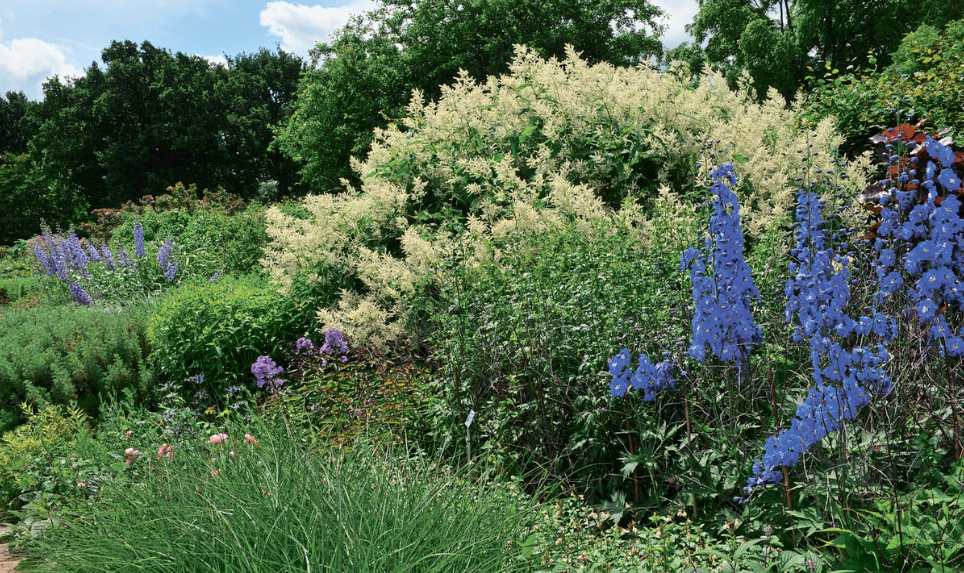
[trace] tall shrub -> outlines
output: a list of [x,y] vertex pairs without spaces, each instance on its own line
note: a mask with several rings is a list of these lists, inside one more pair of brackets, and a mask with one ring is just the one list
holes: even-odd
[[[799,167],[797,151],[810,148],[815,177],[831,180],[838,169],[831,160],[839,141],[829,120],[804,133],[794,128],[793,114],[778,96],[754,105],[745,87],[732,92],[719,75],[704,75],[694,87],[685,69],[662,72],[647,66],[620,69],[606,64],[589,65],[571,50],[564,60],[543,60],[530,50],[519,49],[508,74],[478,84],[465,76],[443,89],[440,99],[428,103],[416,92],[401,123],[377,132],[370,154],[353,165],[363,184],[338,195],[314,195],[303,200],[308,217],[289,216],[274,208],[268,211],[269,246],[264,263],[275,283],[287,289],[301,277],[310,282],[332,273],[355,278],[358,288],[343,292],[337,303],[318,312],[324,327],[341,327],[357,344],[383,344],[406,337],[408,316],[405,300],[433,280],[436,262],[457,251],[472,257],[494,239],[522,232],[541,232],[573,221],[586,232],[595,224],[631,224],[651,207],[661,186],[686,197],[694,185],[708,182],[710,162],[732,161],[740,179],[745,229],[754,237],[788,212]],[[858,162],[847,167],[847,185],[855,190],[863,187],[864,165]]]

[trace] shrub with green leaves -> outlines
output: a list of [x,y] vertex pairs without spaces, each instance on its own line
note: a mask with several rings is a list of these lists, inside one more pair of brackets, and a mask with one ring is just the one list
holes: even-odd
[[8,430],[20,423],[19,404],[25,401],[32,404],[65,404],[74,401],[92,417],[96,417],[103,400],[129,387],[139,396],[149,396],[156,380],[148,359],[149,349],[144,328],[144,310],[133,308],[117,313],[85,307],[59,306],[58,307],[5,311],[0,317],[0,430]]
[[831,172],[845,170],[849,177],[840,184],[855,193],[864,186],[865,162],[854,162],[844,167],[832,163],[839,140],[829,119],[812,130],[798,130],[792,112],[779,97],[755,105],[746,89],[730,90],[720,74],[703,74],[694,86],[686,70],[675,68],[667,73],[647,66],[624,68],[589,63],[570,50],[564,60],[545,60],[533,51],[519,48],[507,74],[478,83],[463,75],[431,103],[416,93],[402,122],[376,132],[370,154],[353,164],[362,185],[337,194],[307,196],[302,202],[310,217],[293,216],[274,208],[267,211],[269,242],[264,262],[275,283],[287,289],[299,280],[314,282],[326,273],[349,277],[354,285],[339,292],[337,301],[318,311],[322,328],[337,327],[361,346],[380,346],[411,338],[409,299],[437,287],[437,263],[458,252],[468,259],[487,249],[490,241],[518,233],[547,231],[573,221],[585,231],[595,224],[619,225],[644,219],[662,190],[680,198],[709,177],[709,163],[732,160],[743,185],[739,192],[745,208],[744,227],[754,237],[789,213],[795,177],[799,175],[798,153],[811,148],[813,168],[819,179],[832,180]]
[[75,468],[58,462],[69,457],[77,435],[87,431],[88,418],[84,412],[73,407],[47,405],[37,410],[26,404],[24,411],[26,423],[9,432],[4,433],[0,441],[0,515],[20,507],[29,499],[45,494],[62,494],[76,491]]
[[159,305],[150,322],[148,332],[160,374],[166,381],[177,382],[198,375],[203,375],[203,387],[212,399],[218,399],[225,388],[235,385],[253,385],[254,380],[249,367],[262,355],[280,355],[288,342],[297,339],[310,326],[293,302],[260,279],[252,277],[233,278],[228,276],[211,282],[187,285],[169,293]]
[[599,228],[587,235],[573,225],[560,231],[514,235],[493,243],[500,255],[470,266],[458,262],[441,288],[432,340],[440,366],[433,388],[445,401],[435,420],[438,439],[462,449],[466,432],[462,424],[471,409],[478,413],[471,428],[471,446],[476,453],[523,470],[542,465],[560,476],[602,480],[619,454],[613,433],[621,430],[629,411],[620,405],[614,410],[604,374],[614,344],[672,351],[660,343],[680,338],[677,331],[663,328],[675,311],[670,301],[686,299],[678,259],[683,246],[695,233],[694,221],[668,213],[653,220],[652,241],[648,244],[627,228]]
[[805,122],[813,123],[830,116],[835,118],[841,133],[846,139],[845,149],[861,151],[866,148],[869,137],[903,122],[924,120],[929,131],[934,132],[947,128],[964,129],[964,84],[959,79],[964,76],[964,19],[949,23],[943,31],[926,25],[906,36],[894,56],[894,62],[889,68],[864,70],[849,68],[843,72],[828,67],[822,77],[811,78],[811,90],[799,112]]
[[99,210],[101,224],[89,229],[93,236],[109,236],[113,243],[126,244],[132,242],[134,225],[143,225],[145,240],[159,244],[169,239],[174,239],[183,274],[207,278],[217,274],[244,274],[261,272],[259,261],[268,239],[264,214],[265,207],[257,203],[247,204],[242,200],[219,189],[198,191],[194,185],[186,187],[179,183],[168,189],[168,193],[157,197],[146,197],[136,204],[130,203],[118,210]]

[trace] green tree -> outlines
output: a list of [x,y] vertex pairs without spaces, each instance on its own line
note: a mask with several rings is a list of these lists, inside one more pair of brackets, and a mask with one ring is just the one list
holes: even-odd
[[661,53],[659,40],[661,10],[644,0],[382,0],[378,8],[349,22],[329,44],[319,44],[312,53],[318,67],[305,74],[295,112],[279,136],[279,146],[289,156],[304,163],[302,174],[306,185],[315,192],[339,187],[341,178],[352,178],[348,158],[368,152],[374,128],[385,126],[393,118],[401,116],[415,89],[431,100],[462,70],[477,79],[506,72],[516,44],[528,45],[547,57],[563,57],[566,44],[572,44],[589,63],[604,61],[622,65],[635,63]]
[[203,58],[161,49],[146,42],[140,45],[127,41],[113,43],[102,52],[103,67],[94,61],[83,76],[63,81],[54,77],[44,85],[45,97],[32,115],[38,131],[27,146],[44,182],[79,191],[92,207],[110,207],[148,194],[159,194],[178,181],[212,189],[219,187],[245,197],[255,197],[262,183],[274,181],[287,193],[294,184],[296,167],[277,152],[268,151],[273,139],[272,125],[286,119],[304,63],[294,55],[265,51],[231,58],[226,66],[211,63]]
[[26,149],[26,144],[29,137],[28,124],[23,121],[30,107],[37,104],[28,100],[23,92],[7,91],[5,97],[0,97],[0,152],[23,153]]
[[222,185],[240,190],[242,195],[250,197],[251,191],[267,184],[274,187],[269,200],[280,196],[297,195],[299,182],[298,165],[286,157],[272,144],[276,128],[290,117],[302,72],[306,70],[306,62],[297,56],[281,50],[273,52],[263,48],[256,53],[228,57],[227,74],[222,76],[218,91],[218,100],[224,102],[228,128],[225,134],[225,144],[235,159],[233,167]]
[[926,25],[905,36],[893,56],[893,63],[887,67],[854,68],[837,74],[831,70],[819,77],[810,78],[809,92],[801,112],[802,118],[813,123],[826,116],[835,116],[841,134],[846,138],[846,149],[857,152],[867,147],[869,137],[902,122],[926,120],[925,129],[932,134],[947,128],[954,130],[953,135],[958,138],[960,129],[964,127],[964,44],[964,19],[951,22],[942,30]]
[[[699,12],[687,28],[702,49],[697,51],[709,63],[725,72],[732,85],[744,71],[750,74],[761,98],[769,87],[775,88],[786,97],[792,97],[808,74],[808,69],[824,63],[834,69],[867,64],[872,59],[886,65],[902,37],[925,23],[940,26],[964,14],[964,4],[958,0],[771,0],[699,0]],[[692,63],[697,61],[692,48],[670,52],[669,57],[686,59]]]

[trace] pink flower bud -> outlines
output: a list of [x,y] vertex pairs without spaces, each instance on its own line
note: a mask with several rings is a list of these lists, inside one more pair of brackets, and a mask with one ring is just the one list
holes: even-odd
[[159,449],[157,453],[157,460],[163,457],[172,458],[173,456],[173,448],[167,444],[165,442]]
[[128,448],[124,451],[125,461],[127,465],[132,465],[141,452],[133,448]]
[[245,434],[245,438],[246,442],[254,445],[258,445],[260,444],[259,440],[258,440],[249,434]]
[[209,439],[209,443],[212,445],[217,445],[228,440],[228,435],[224,433],[221,433],[212,435]]

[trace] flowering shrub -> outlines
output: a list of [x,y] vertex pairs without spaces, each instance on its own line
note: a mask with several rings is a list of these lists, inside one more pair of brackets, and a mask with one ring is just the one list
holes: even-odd
[[[600,225],[635,228],[662,194],[686,197],[696,174],[699,184],[709,183],[709,170],[696,165],[708,152],[713,162],[734,162],[733,173],[742,180],[743,226],[753,238],[789,211],[792,201],[792,183],[798,169],[795,150],[813,144],[816,177],[829,180],[836,167],[831,162],[838,140],[828,119],[811,132],[796,131],[791,113],[778,96],[761,105],[751,104],[745,91],[729,91],[720,75],[705,75],[694,88],[685,74],[663,73],[650,67],[617,68],[604,64],[590,65],[572,53],[563,61],[544,61],[531,51],[519,50],[507,74],[478,84],[465,77],[445,89],[437,102],[426,102],[416,94],[401,125],[377,132],[370,155],[353,165],[364,184],[339,194],[309,196],[302,202],[308,216],[295,216],[274,208],[267,212],[270,243],[264,263],[274,282],[287,290],[299,281],[318,282],[330,275],[350,277],[348,286],[317,314],[323,327],[338,327],[360,345],[383,346],[410,334],[407,300],[440,281],[438,263],[455,253],[473,263],[487,254],[496,239],[519,233],[547,232],[572,222],[587,234]],[[864,186],[866,162],[859,161],[843,168],[850,176],[844,183],[856,191]],[[719,142],[709,153],[706,141]]]
[[239,278],[223,277],[213,283],[208,281],[183,286],[165,296],[148,324],[148,335],[154,348],[153,356],[163,375],[168,381],[180,381],[196,375],[203,375],[204,387],[211,397],[223,396],[226,388],[239,385],[246,386],[251,379],[251,366],[261,354],[280,355],[288,341],[297,337],[309,325],[303,324],[292,301],[258,279],[251,277]]

